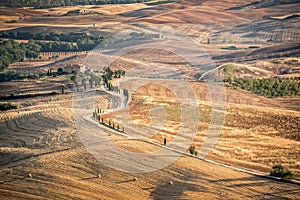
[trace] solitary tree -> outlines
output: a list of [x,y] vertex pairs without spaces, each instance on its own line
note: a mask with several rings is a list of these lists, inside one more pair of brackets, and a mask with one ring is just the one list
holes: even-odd
[[228,64],[224,66],[223,70],[224,76],[224,80],[227,81],[232,82],[234,78],[235,66],[231,64]]

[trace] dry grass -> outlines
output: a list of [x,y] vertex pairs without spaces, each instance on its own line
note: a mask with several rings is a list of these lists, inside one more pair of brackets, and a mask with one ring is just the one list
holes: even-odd
[[[299,164],[299,153],[296,149],[300,147],[299,135],[300,131],[299,126],[300,116],[299,111],[289,111],[289,105],[281,104],[279,100],[260,97],[244,92],[227,89],[227,115],[224,123],[225,129],[215,149],[210,155],[212,158],[254,170],[260,170],[267,173],[272,166],[279,163],[284,165],[291,169],[296,176],[300,177]],[[164,134],[168,139],[172,139],[180,126],[180,109],[178,105],[174,103],[174,97],[156,85],[145,86],[135,93],[130,104],[130,109],[135,111],[130,113],[132,119],[138,119],[141,124],[149,123],[149,112],[150,108],[156,105],[161,105],[165,106],[167,117],[167,121],[161,129],[160,134]],[[206,132],[211,119],[211,113],[210,100],[203,96],[206,92],[205,84],[201,84],[194,83],[195,91],[198,91],[199,98],[204,101],[200,107],[200,117],[201,124],[197,135],[194,141],[197,148],[201,147]],[[159,142],[163,141],[161,135],[156,135],[153,139]],[[155,91],[156,95],[152,95],[150,91]],[[240,96],[243,96],[244,102],[240,100]],[[291,101],[297,101],[300,99],[294,99]]]
[[[154,172],[134,175],[116,170],[96,160],[83,145],[74,122],[72,107],[72,98],[69,94],[25,99],[15,102],[22,107],[18,109],[0,113],[0,199],[100,199],[168,199],[197,199],[201,198],[212,199],[237,199],[262,198],[279,199],[284,198],[297,199],[300,195],[298,186],[261,178],[205,162],[189,156],[183,156],[170,165]],[[150,24],[154,27],[169,26],[182,33],[191,36],[195,41],[203,43],[202,47],[212,55],[225,55],[228,51],[220,51],[220,47],[228,44],[205,44],[211,33],[227,30],[219,39],[234,29],[239,24],[262,20],[264,16],[283,16],[297,11],[298,7],[294,5],[286,5],[261,9],[225,10],[245,3],[237,0],[223,0],[216,3],[212,1],[184,1],[183,2],[150,7],[143,4],[127,5],[105,5],[98,8],[84,7],[71,7],[37,10],[0,8],[0,30],[24,27],[33,31],[92,31],[100,28],[103,33],[130,30],[130,23]],[[284,98],[270,99],[254,95],[247,92],[226,88],[227,115],[223,132],[217,144],[207,157],[244,168],[267,173],[274,164],[282,164],[292,171],[298,179],[300,177],[299,106],[299,98]],[[132,100],[129,105],[129,117],[122,112],[102,115],[108,119],[129,121],[128,126],[137,126],[147,134],[151,134],[151,140],[161,143],[165,137],[169,143],[180,128],[180,111],[176,97],[170,90],[155,84],[147,84],[132,95]],[[133,71],[135,67],[142,65],[141,71],[150,69],[144,66],[149,61],[167,66],[178,71],[187,70],[186,65],[180,63],[183,59],[168,52],[158,52],[154,49],[146,52],[141,51],[133,52],[125,58],[116,59],[111,67],[118,70],[120,66],[128,72]],[[264,72],[258,77],[278,75],[281,69],[287,69],[290,65],[294,69],[298,69],[299,58],[256,61],[239,66],[239,74],[246,73],[253,76],[258,72]],[[191,83],[200,103],[200,126],[192,144],[199,150],[208,131],[211,113],[210,95],[205,83]],[[59,76],[56,80],[11,82],[0,84],[2,94],[34,92],[60,90],[60,84],[67,82]],[[155,151],[158,147],[142,141],[129,139],[106,130],[104,135],[116,146],[135,153],[147,153]],[[160,127],[151,127],[150,111],[152,107],[158,105],[166,107],[166,122]],[[66,17],[57,16],[75,9],[90,9],[102,13],[101,15]],[[96,98],[97,107],[108,110],[112,105],[108,94]],[[233,44],[245,48],[237,35]],[[24,63],[21,67],[37,67],[44,63],[39,63],[35,66]],[[7,24],[2,22],[18,19],[16,24]],[[191,69],[187,74],[191,77],[196,73]],[[244,51],[238,51],[240,56],[247,55]],[[293,59],[298,62],[289,63]],[[90,129],[86,129],[87,135]]]

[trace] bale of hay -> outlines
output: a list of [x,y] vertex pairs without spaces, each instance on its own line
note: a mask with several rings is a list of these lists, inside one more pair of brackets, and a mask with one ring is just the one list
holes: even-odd
[[101,176],[101,174],[97,174],[97,178],[100,178]]
[[30,172],[27,176],[28,178],[32,178],[32,174]]
[[173,185],[173,182],[171,181],[168,183],[171,185]]
[[137,181],[138,180],[137,177],[134,177],[133,181]]

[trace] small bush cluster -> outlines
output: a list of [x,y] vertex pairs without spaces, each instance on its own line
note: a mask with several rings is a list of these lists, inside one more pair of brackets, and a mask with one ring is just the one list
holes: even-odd
[[227,50],[236,50],[237,49],[236,46],[229,46],[227,47],[223,47],[220,49]]
[[13,109],[17,109],[19,107],[16,105],[14,105],[10,103],[0,103],[0,111],[4,111]]
[[286,169],[281,165],[276,165],[274,166],[273,166],[270,172],[270,175],[273,176],[278,177],[284,180],[289,180],[293,178],[293,176],[292,172]]
[[190,154],[193,155],[197,156],[198,152],[196,151],[196,147],[194,146],[190,146],[189,149]]

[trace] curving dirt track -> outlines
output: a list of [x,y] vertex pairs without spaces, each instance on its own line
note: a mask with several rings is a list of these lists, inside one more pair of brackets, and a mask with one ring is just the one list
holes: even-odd
[[[298,185],[280,182],[251,175],[206,162],[190,156],[182,156],[172,164],[157,171],[141,174],[128,173],[116,170],[100,162],[87,151],[87,146],[84,147],[76,130],[82,129],[89,133],[93,130],[99,130],[98,126],[85,120],[84,116],[91,114],[85,107],[81,112],[85,126],[79,127],[74,126],[72,109],[71,108],[72,100],[64,96],[45,103],[40,100],[37,105],[33,98],[31,106],[22,108],[18,110],[1,113],[0,134],[1,155],[0,170],[1,177],[0,188],[1,199],[75,199],[141,199],[197,199],[201,197],[210,199],[223,198],[243,199],[248,198],[258,199],[263,198],[297,198],[300,193],[300,189]],[[142,141],[133,139],[104,130],[102,137],[107,139],[120,148],[134,152],[151,152],[158,146]],[[216,149],[225,155],[229,153],[224,148],[226,143],[220,142]],[[108,101],[109,96],[100,96],[103,108],[113,102]],[[91,147],[106,148],[100,140],[96,143],[90,143]],[[159,94],[167,95],[161,90]],[[29,172],[33,177],[28,177]],[[140,90],[140,96],[144,90]],[[238,104],[232,104],[233,108]],[[115,154],[119,153],[116,149]],[[217,153],[217,157],[221,155]]]
[[[154,84],[141,87],[132,95],[129,103],[130,117],[125,134],[121,135],[109,129],[103,129],[94,121],[90,119],[92,104],[84,104],[77,111],[82,126],[74,119],[71,94],[50,97],[41,97],[17,101],[21,109],[0,113],[0,199],[299,199],[300,193],[299,185],[264,178],[201,160],[192,156],[184,155],[171,164],[156,171],[145,173],[130,173],[117,170],[110,165],[100,161],[91,154],[91,150],[101,150],[100,158],[112,161],[118,165],[124,165],[124,159],[114,159],[108,155],[120,156],[120,150],[138,153],[151,153],[161,146],[128,136],[134,133],[136,125],[145,125],[144,137],[163,128],[158,134],[152,135],[148,139],[160,144],[165,136],[168,142],[173,139],[180,126],[178,117],[180,113],[175,96],[169,90],[158,88]],[[231,44],[222,40],[233,30],[245,30],[250,21],[260,21],[266,14],[271,16],[278,13],[287,14],[297,6],[289,6],[261,9],[227,10],[243,2],[232,0],[223,0],[217,4],[212,1],[188,1],[151,7],[141,4],[136,8],[127,5],[110,7],[104,6],[96,9],[108,16],[82,16],[62,18],[58,16],[41,16],[49,13],[42,10],[23,11],[16,15],[0,18],[1,22],[29,16],[15,24],[2,24],[2,29],[10,29],[21,26],[25,26],[23,30],[31,30],[43,31],[58,30],[79,31],[70,27],[75,26],[81,30],[93,29],[94,24],[103,31],[121,31],[127,28],[120,22],[167,24],[180,32],[190,36],[203,43],[207,50],[211,49],[213,58],[217,63],[238,62],[249,62],[281,56],[299,56],[298,42],[245,51],[219,51],[219,46],[206,45],[208,37],[212,37],[211,43]],[[299,135],[300,131],[299,98],[284,98],[270,99],[254,95],[243,91],[226,88],[227,114],[223,131],[214,149],[208,154],[208,158],[261,173],[268,174],[273,165],[282,164],[293,172],[296,178],[300,178],[300,148]],[[192,87],[200,103],[200,126],[192,144],[200,149],[208,129],[211,113],[211,97],[205,83],[191,82]],[[102,109],[108,110],[119,106],[118,98],[107,94],[99,93],[96,100],[97,105]],[[153,107],[166,109],[166,120],[163,127],[152,127],[150,114]],[[181,63],[166,53],[154,60],[158,63],[187,68],[186,63]],[[16,90],[36,91],[38,88],[24,82],[20,88],[7,87],[4,82],[1,89],[8,94]],[[116,67],[122,66],[126,70],[143,61],[123,60],[119,59],[114,63]],[[232,41],[251,41],[245,45],[252,44],[252,36],[242,37],[244,33],[235,35]],[[123,121],[125,116],[119,109],[119,113],[109,113],[105,117]],[[166,148],[166,152],[158,158],[158,162],[170,159],[170,155],[177,155],[171,150]],[[85,144],[79,132],[95,137],[100,140],[87,140]],[[145,160],[141,159],[133,163],[137,169],[143,166]],[[41,87],[59,91],[60,87],[46,84]],[[290,31],[286,36],[295,35],[295,41],[299,39],[299,33]],[[279,32],[273,35],[275,39],[285,36]],[[257,38],[265,41],[267,33]],[[148,52],[147,56],[156,55],[154,51]],[[114,148],[108,148],[107,141]],[[148,68],[140,68],[141,73]],[[236,22],[243,23],[239,27]],[[61,12],[58,8],[55,12]],[[65,9],[76,9],[72,7]]]

